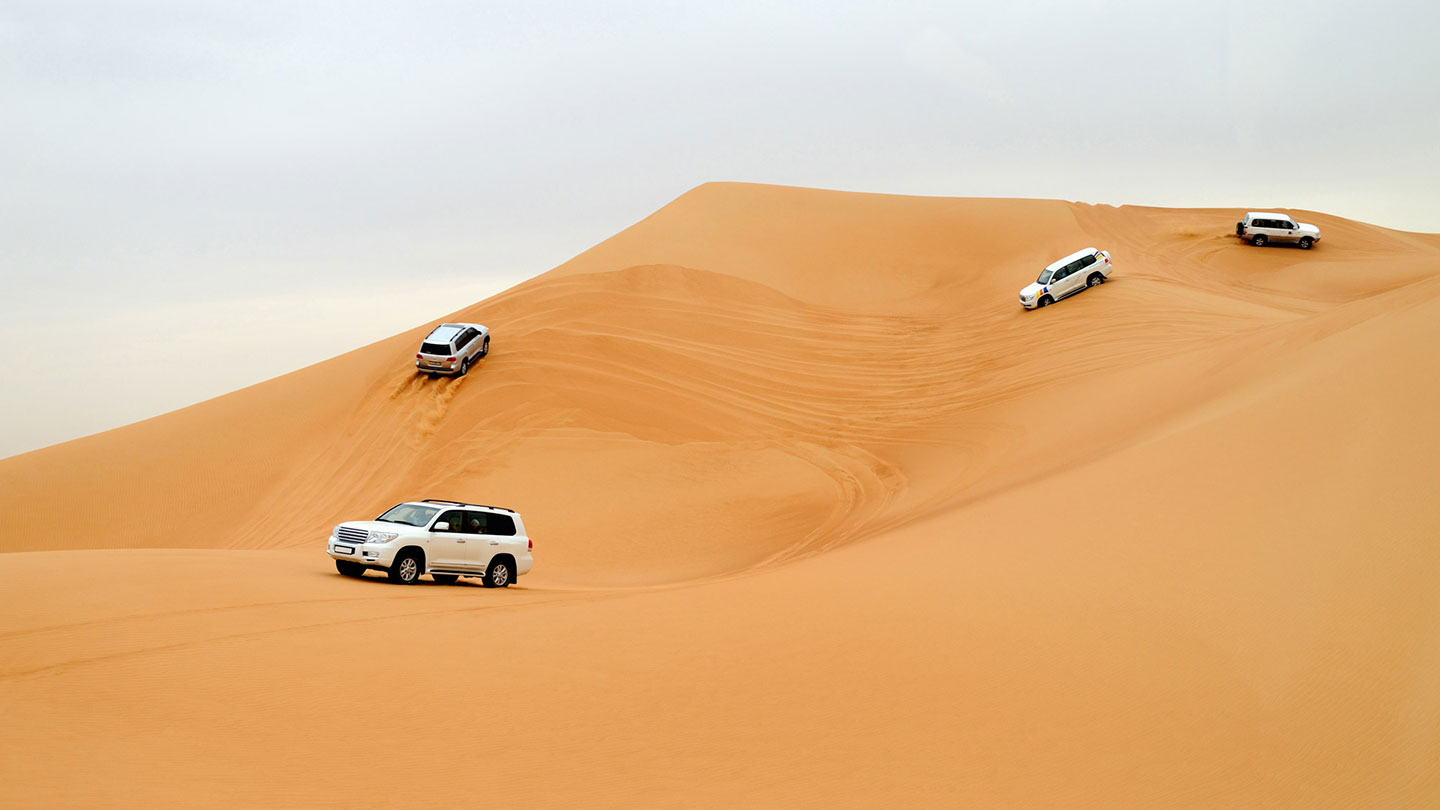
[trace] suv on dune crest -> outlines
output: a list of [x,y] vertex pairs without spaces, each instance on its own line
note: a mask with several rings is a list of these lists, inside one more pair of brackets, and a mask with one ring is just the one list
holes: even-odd
[[432,374],[448,374],[459,377],[466,374],[474,362],[488,355],[490,339],[489,329],[482,324],[464,323],[445,323],[433,330],[423,341],[419,351],[415,356],[417,371]]
[[533,568],[532,547],[520,515],[510,509],[444,500],[429,499],[396,505],[372,521],[343,522],[335,527],[326,547],[340,575],[362,577],[367,570],[384,571],[393,583],[414,584],[427,572],[437,584],[453,584],[461,576],[482,577],[485,587],[506,587]]
[[1270,243],[1292,243],[1303,249],[1309,250],[1321,237],[1318,227],[1307,223],[1299,223],[1286,214],[1263,212],[1248,212],[1236,227],[1236,235],[1256,246],[1264,246]]
[[1043,269],[1036,281],[1021,289],[1019,296],[1020,303],[1027,310],[1043,307],[1082,290],[1104,283],[1113,269],[1110,253],[1092,247],[1078,251],[1050,264]]

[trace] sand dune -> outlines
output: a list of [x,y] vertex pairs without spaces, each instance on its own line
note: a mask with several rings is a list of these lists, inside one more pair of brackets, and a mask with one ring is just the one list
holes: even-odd
[[[1098,207],[1053,201],[913,198],[710,183],[549,273],[453,315],[492,327],[493,354],[463,380],[416,378],[408,362],[425,327],[228,396],[110,432],[0,461],[0,524],[0,702],[0,803],[19,806],[407,805],[416,800],[511,800],[529,806],[927,805],[962,806],[1431,806],[1440,801],[1440,557],[1436,459],[1440,450],[1440,240],[1297,210],[1326,233],[1315,251],[1248,248],[1230,236],[1237,211]],[[456,497],[520,509],[536,543],[537,569],[510,591],[342,580],[320,550],[328,527],[418,496]],[[1114,281],[1040,312],[1022,312],[1014,295],[1048,261],[1089,244],[1112,251]]]

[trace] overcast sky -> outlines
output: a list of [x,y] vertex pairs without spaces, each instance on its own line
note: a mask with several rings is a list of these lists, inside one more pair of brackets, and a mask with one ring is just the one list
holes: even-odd
[[599,2],[165,2],[0,0],[0,457],[136,420],[282,373],[440,316],[562,262],[706,180],[740,180],[907,194],[1048,197],[1108,203],[1306,207],[1408,230],[1440,231],[1440,12],[1433,2],[1310,3],[1198,2]]

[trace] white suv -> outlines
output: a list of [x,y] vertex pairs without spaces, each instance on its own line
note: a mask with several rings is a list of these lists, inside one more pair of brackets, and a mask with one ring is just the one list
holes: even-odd
[[1109,252],[1091,247],[1078,251],[1045,267],[1035,282],[1028,285],[1020,291],[1019,298],[1023,307],[1028,310],[1046,306],[1079,291],[1104,283],[1113,268]]
[[342,576],[361,577],[369,569],[385,571],[392,582],[414,584],[422,574],[429,573],[436,583],[452,584],[461,576],[482,577],[485,587],[506,587],[531,570],[533,543],[529,540],[520,514],[508,509],[443,500],[429,499],[399,504],[372,521],[344,522],[335,527],[328,542],[328,552]]
[[1307,223],[1299,223],[1286,214],[1263,212],[1248,212],[1236,227],[1236,235],[1256,246],[1263,246],[1269,243],[1293,243],[1302,249],[1310,249],[1321,237],[1318,227]]
[[466,374],[473,362],[485,357],[489,352],[490,337],[488,328],[481,324],[461,323],[445,323],[435,329],[424,340],[416,357],[417,371],[433,374],[449,374],[460,377]]

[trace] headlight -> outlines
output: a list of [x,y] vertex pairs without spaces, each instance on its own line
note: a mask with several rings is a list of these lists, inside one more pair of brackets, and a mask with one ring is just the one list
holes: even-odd
[[391,541],[398,537],[398,533],[388,532],[370,531],[368,540],[372,543],[386,543]]

